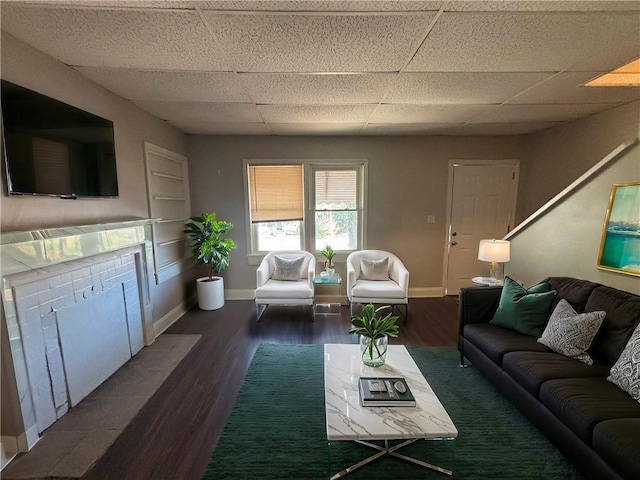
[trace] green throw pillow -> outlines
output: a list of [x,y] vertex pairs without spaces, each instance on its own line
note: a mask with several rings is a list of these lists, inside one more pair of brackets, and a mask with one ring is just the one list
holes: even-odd
[[556,291],[550,291],[549,283],[541,283],[533,286],[528,290],[509,277],[505,277],[504,284],[498,308],[493,318],[490,322],[491,324],[511,329],[524,334],[538,337],[542,334]]

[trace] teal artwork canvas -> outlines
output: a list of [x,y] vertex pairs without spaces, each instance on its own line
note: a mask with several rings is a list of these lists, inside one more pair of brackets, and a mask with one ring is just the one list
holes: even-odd
[[640,183],[633,183],[629,184],[613,184],[602,235],[598,265],[598,269],[613,271],[636,276],[640,276]]

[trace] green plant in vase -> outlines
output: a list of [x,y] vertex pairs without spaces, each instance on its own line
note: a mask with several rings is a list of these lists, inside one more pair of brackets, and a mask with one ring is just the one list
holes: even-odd
[[[350,334],[356,334],[360,335],[360,341],[363,363],[369,366],[378,367],[385,364],[388,343],[388,337],[397,337],[400,329],[396,323],[399,317],[392,315],[391,307],[387,305],[376,308],[371,303],[364,306],[360,314],[352,316],[351,321],[352,326],[349,331]],[[386,316],[382,316],[380,312],[386,310],[390,310]]]
[[325,270],[329,271],[330,269],[334,269],[333,259],[335,255],[335,253],[331,247],[332,246],[326,245],[324,250],[323,248],[322,253],[321,251],[322,255],[326,258],[325,265]]

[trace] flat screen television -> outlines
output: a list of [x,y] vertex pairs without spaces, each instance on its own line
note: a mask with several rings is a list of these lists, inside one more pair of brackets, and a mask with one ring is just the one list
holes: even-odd
[[95,197],[118,197],[118,189],[114,139],[113,122],[2,79],[1,88],[3,154],[7,179],[8,193],[18,195],[46,195],[64,198]]

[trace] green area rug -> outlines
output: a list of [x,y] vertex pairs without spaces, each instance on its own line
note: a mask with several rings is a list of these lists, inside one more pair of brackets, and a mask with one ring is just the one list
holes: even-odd
[[[323,345],[282,345],[262,344],[256,352],[234,406],[203,477],[207,480],[232,479],[324,479],[375,452],[361,445],[351,442],[335,442],[329,447],[326,441],[324,404]],[[568,461],[509,401],[505,399],[472,367],[464,369],[458,367],[459,354],[454,348],[407,347],[413,358],[447,410],[460,433],[455,443],[454,478],[474,480],[481,479],[578,479],[582,478]],[[446,475],[419,467],[391,457],[386,456],[346,476],[350,479],[446,479]],[[420,441],[399,451],[448,468],[451,462],[451,448],[444,442]]]

